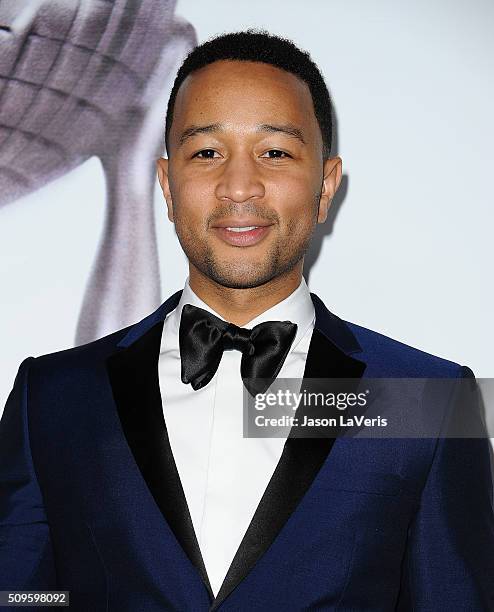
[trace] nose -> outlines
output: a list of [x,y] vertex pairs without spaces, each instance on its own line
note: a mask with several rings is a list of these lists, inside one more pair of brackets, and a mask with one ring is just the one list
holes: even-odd
[[227,199],[236,202],[241,203],[253,198],[262,198],[265,193],[265,188],[259,171],[254,160],[248,155],[233,155],[222,164],[221,172],[216,187],[215,192],[217,199]]

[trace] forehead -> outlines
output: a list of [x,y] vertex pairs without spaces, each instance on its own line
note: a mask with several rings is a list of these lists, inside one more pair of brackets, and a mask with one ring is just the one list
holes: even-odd
[[259,62],[220,60],[189,74],[180,87],[175,101],[173,127],[197,122],[254,124],[285,121],[295,123],[310,129],[316,126],[312,98],[307,84],[295,75],[272,65]]

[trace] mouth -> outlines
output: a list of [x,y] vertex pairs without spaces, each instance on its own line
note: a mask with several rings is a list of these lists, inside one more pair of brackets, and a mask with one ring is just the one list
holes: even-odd
[[254,245],[261,241],[271,230],[273,224],[268,225],[220,226],[213,227],[212,229],[221,240],[232,246],[241,246],[241,247]]

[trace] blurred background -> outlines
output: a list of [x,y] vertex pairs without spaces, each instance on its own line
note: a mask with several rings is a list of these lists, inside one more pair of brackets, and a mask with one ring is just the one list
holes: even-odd
[[182,286],[187,275],[186,261],[166,212],[153,161],[162,153],[166,101],[178,66],[189,48],[215,34],[255,26],[290,38],[310,53],[322,70],[333,97],[337,122],[335,154],[342,156],[345,177],[327,223],[318,229],[304,272],[309,285],[335,314],[431,353],[470,366],[478,377],[494,377],[490,349],[494,336],[491,318],[494,291],[491,284],[493,211],[492,179],[494,126],[491,115],[494,104],[494,4],[486,0],[417,0],[335,1],[255,0],[241,1],[153,0],[62,0],[18,1],[0,0],[0,414],[21,360],[86,342],[141,319]]

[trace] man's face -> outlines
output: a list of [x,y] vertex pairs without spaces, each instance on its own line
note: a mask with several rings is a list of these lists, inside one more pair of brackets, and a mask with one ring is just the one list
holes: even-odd
[[180,243],[194,271],[225,287],[248,288],[260,286],[301,266],[316,223],[325,221],[328,207],[341,178],[341,160],[337,158],[323,160],[321,133],[314,113],[312,99],[307,85],[293,74],[264,63],[233,61],[218,61],[189,75],[178,91],[169,138],[169,160],[158,160],[158,175],[167,202],[169,219],[174,222]]

